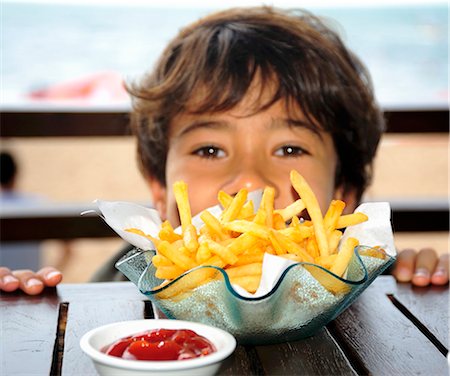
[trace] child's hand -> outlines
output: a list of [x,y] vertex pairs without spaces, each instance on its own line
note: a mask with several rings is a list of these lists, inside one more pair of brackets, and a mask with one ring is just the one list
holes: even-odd
[[444,254],[439,257],[433,249],[429,248],[425,248],[418,253],[412,249],[406,249],[400,252],[398,255],[394,269],[392,273],[399,282],[410,282],[414,285],[419,286],[426,286],[430,284],[437,285],[446,285],[449,281],[449,254]]
[[20,289],[28,295],[36,295],[41,293],[44,289],[44,287],[53,287],[62,281],[62,273],[53,267],[45,267],[37,272],[34,272],[30,270],[18,270],[12,271],[5,267],[0,267],[0,291],[11,292]]

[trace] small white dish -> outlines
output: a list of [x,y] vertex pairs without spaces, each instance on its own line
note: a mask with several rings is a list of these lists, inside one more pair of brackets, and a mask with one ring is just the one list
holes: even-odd
[[[199,323],[179,320],[153,319],[145,319],[119,322],[106,325],[93,329],[85,334],[80,341],[81,348],[93,361],[99,375],[119,375],[123,376],[152,375],[160,375],[164,376],[175,375],[194,375],[199,376],[214,375],[218,370],[223,360],[227,358],[234,350],[236,346],[236,340],[231,334],[221,329]],[[206,356],[192,359],[172,361],[156,361],[128,360],[108,355],[102,352],[101,349],[122,338],[144,331],[158,328],[169,329],[190,329],[205,337],[214,344],[216,351]]]

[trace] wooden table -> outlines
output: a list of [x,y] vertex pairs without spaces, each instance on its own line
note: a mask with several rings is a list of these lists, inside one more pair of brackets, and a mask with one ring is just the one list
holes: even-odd
[[[449,333],[448,287],[413,288],[409,285],[396,284],[391,276],[381,276],[341,315],[315,336],[304,340],[276,345],[256,346],[238,346],[235,352],[224,364],[219,373],[225,375],[236,375],[337,374],[408,375],[416,374],[431,375],[449,375],[449,366],[447,361]],[[2,294],[0,299],[1,327],[1,375],[85,375],[96,374],[92,361],[80,350],[79,341],[84,333],[97,326],[117,321],[153,317],[152,305],[137,289],[132,283],[124,282],[90,284],[63,284],[38,297],[30,297],[20,293]]]

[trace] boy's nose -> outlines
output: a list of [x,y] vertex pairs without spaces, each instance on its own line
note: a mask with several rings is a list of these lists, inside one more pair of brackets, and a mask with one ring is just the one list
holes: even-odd
[[268,173],[264,173],[251,169],[246,169],[240,171],[229,180],[226,183],[222,188],[225,192],[231,195],[235,195],[240,189],[245,188],[249,192],[260,189],[263,189],[267,186],[272,186],[275,190],[275,196],[277,196],[278,191],[277,187],[270,179]]

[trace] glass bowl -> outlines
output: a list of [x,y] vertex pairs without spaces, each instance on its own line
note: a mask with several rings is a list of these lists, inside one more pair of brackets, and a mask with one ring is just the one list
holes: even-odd
[[355,249],[344,279],[318,265],[304,262],[294,264],[285,269],[275,286],[265,295],[255,298],[243,297],[233,288],[227,275],[223,269],[211,266],[196,267],[168,283],[155,277],[156,269],[150,261],[156,251],[143,251],[136,248],[128,253],[116,263],[116,267],[132,281],[168,318],[198,322],[220,328],[229,332],[235,336],[240,344],[270,344],[298,340],[313,335],[335,318],[344,310],[371,284],[373,280],[394,262],[395,258],[388,255],[381,249],[359,246]]

